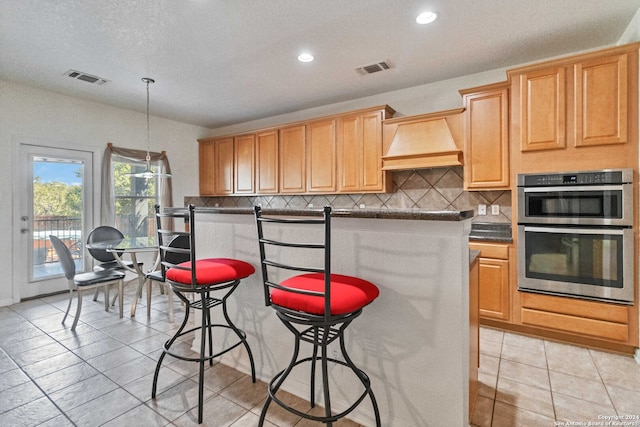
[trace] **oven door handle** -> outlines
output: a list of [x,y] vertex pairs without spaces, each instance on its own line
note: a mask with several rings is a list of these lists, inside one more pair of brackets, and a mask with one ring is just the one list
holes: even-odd
[[621,191],[624,184],[618,184],[616,185],[609,185],[587,186],[564,186],[542,187],[521,187],[525,193],[536,193],[559,192],[564,192],[587,191]]
[[535,232],[555,233],[558,234],[562,233],[577,234],[601,235],[605,234],[610,235],[625,235],[625,229],[603,228],[574,228],[552,227],[523,226],[524,231]]

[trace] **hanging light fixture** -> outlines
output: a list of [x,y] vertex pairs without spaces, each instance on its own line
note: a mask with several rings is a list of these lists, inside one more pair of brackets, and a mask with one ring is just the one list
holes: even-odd
[[130,176],[141,178],[146,178],[148,179],[157,177],[164,178],[171,178],[170,174],[158,172],[154,172],[151,168],[150,147],[150,127],[149,104],[149,85],[156,82],[153,78],[145,77],[141,80],[146,83],[146,90],[147,98],[146,111],[147,133],[147,149],[145,161],[146,161],[146,166],[145,170],[141,172],[131,173]]

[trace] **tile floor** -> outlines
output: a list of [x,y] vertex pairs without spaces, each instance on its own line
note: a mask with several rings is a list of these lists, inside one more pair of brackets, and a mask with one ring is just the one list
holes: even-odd
[[485,328],[480,328],[481,346],[479,378],[480,384],[479,395],[471,424],[480,427],[526,426],[603,425],[613,425],[640,426],[640,365],[631,357],[592,350]]
[[[67,294],[46,297],[0,308],[0,426],[192,426],[197,424],[197,375],[193,364],[167,358],[161,373],[157,400],[150,400],[150,387],[160,346],[177,326],[168,322],[166,297],[154,294],[150,318],[146,316],[144,301],[139,304],[137,317],[128,316],[133,286],[127,286],[124,319],[119,319],[117,311],[104,312],[102,304],[86,296],[76,334],[70,331],[70,320],[65,326],[60,324],[67,302]],[[598,422],[598,417],[627,414],[640,415],[640,367],[632,358],[579,348],[483,328],[481,334],[480,395],[472,421],[474,426],[557,426],[559,421]],[[266,391],[265,382],[251,383],[249,376],[220,364],[214,364],[206,373],[204,426],[222,426],[241,427],[256,426]],[[285,412],[273,405],[267,416],[267,426],[293,426],[302,427],[316,425]],[[338,427],[357,427],[348,420],[334,425]],[[300,407],[306,403],[291,395],[291,403]],[[175,303],[177,320],[183,317],[180,304]]]

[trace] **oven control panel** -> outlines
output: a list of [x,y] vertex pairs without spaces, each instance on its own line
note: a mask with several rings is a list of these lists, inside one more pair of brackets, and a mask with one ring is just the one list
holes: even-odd
[[577,185],[588,185],[617,184],[631,182],[631,174],[630,170],[604,170],[602,171],[574,172],[545,174],[522,174],[518,175],[518,186],[528,187],[539,186],[554,186]]

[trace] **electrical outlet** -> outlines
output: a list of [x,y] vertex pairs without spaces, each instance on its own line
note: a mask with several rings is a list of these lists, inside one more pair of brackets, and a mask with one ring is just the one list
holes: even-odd
[[313,204],[311,203],[309,203],[308,206],[308,208],[313,208]]
[[364,203],[361,203],[359,206],[360,209],[365,209],[365,207],[366,207]]
[[479,204],[478,207],[478,215],[486,215],[487,213],[486,208],[486,204]]
[[499,205],[494,205],[496,204],[492,205],[491,206],[491,215],[499,215],[500,213],[500,209]]

